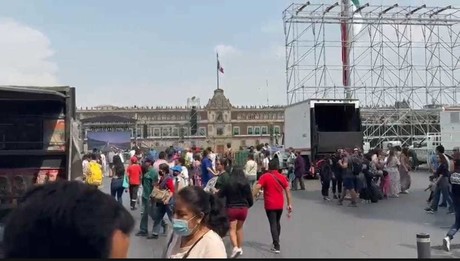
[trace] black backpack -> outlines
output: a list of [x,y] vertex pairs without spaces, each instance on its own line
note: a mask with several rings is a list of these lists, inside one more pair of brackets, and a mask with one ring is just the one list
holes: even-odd
[[359,159],[353,158],[351,160],[351,168],[353,175],[358,175],[362,172],[363,168],[363,164],[362,163]]

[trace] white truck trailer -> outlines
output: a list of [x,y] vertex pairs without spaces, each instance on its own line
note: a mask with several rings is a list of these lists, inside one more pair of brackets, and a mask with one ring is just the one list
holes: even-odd
[[311,160],[315,160],[326,154],[334,153],[339,148],[346,148],[351,149],[356,147],[363,148],[363,133],[360,115],[359,100],[343,99],[310,99],[286,107],[285,111],[284,140],[285,149],[291,147],[301,152],[302,155],[308,155]]
[[440,113],[440,133],[428,133],[425,139],[421,142],[412,147],[417,154],[419,162],[424,163],[429,163],[428,157],[435,151],[436,146],[441,145],[445,148],[445,153],[450,155],[453,153],[453,149],[460,146],[460,107],[456,106],[452,107],[444,107]]

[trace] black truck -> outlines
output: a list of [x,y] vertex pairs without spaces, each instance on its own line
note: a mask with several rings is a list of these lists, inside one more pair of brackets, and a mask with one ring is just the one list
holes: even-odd
[[26,190],[35,185],[40,176],[50,180],[59,179],[70,180],[82,175],[82,168],[78,125],[75,119],[76,112],[75,97],[75,87],[36,87],[14,86],[0,86],[0,238],[3,238],[3,224],[8,214],[16,205],[18,200]]

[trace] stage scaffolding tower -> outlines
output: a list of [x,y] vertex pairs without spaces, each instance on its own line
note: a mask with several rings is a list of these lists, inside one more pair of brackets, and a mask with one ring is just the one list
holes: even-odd
[[[374,6],[362,0],[358,9],[349,7],[343,9],[345,2],[312,1],[300,4],[291,4],[283,13],[286,59],[286,88],[288,105],[311,98],[358,98],[361,103],[365,140],[371,142],[371,146],[377,146],[384,140],[399,140],[406,144],[425,138],[428,133],[439,132],[439,112],[442,106],[458,104],[457,94],[459,90],[460,72],[460,9],[452,6],[438,7],[422,6],[401,6],[397,4],[385,6]],[[342,46],[341,25],[346,22],[349,36],[345,46],[350,47],[348,52],[349,82],[347,87],[343,82]]]

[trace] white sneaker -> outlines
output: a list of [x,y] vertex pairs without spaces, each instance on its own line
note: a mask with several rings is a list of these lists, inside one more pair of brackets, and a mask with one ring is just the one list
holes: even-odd
[[242,251],[243,252],[241,248],[234,247],[232,253],[231,258],[236,258],[241,255],[242,255]]
[[449,237],[445,237],[443,240],[443,249],[448,252],[450,252],[450,239]]

